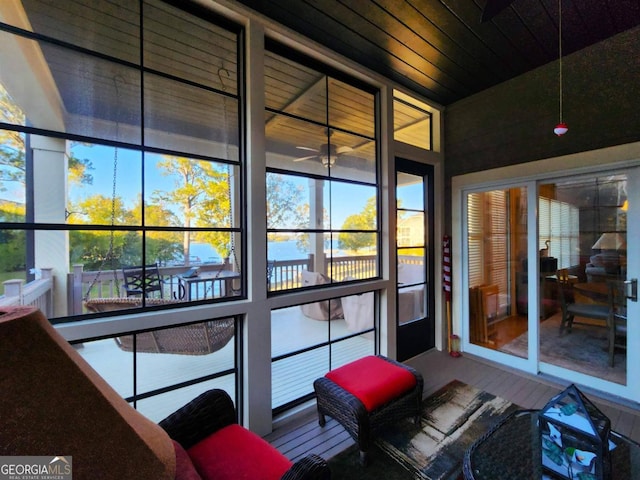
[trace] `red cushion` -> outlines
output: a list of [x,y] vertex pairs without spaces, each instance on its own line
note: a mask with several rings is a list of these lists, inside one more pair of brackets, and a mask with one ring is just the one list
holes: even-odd
[[180,444],[174,440],[172,440],[176,456],[176,469],[175,480],[202,480],[195,468],[188,454]]
[[197,470],[204,479],[227,480],[240,480],[245,479],[258,480],[279,480],[293,464],[276,449],[260,437],[242,426],[234,424],[223,428],[198,443],[187,450]]
[[367,356],[338,368],[326,374],[325,377],[329,379],[355,396],[363,403],[367,411],[371,412],[394,399],[398,398],[416,386],[415,376],[407,370],[375,356]]

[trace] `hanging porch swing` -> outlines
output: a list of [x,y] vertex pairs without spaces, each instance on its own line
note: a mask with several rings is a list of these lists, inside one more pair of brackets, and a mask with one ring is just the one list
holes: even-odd
[[[118,278],[114,255],[114,234],[116,203],[116,186],[118,159],[118,146],[114,151],[111,216],[111,229],[109,249],[83,298],[83,305],[88,313],[102,313],[120,310],[180,303],[180,298],[163,298],[163,281],[156,265],[122,268],[123,279]],[[206,355],[217,351],[226,346],[235,334],[235,318],[219,319],[119,336],[114,339],[120,349],[127,352],[176,354],[185,355]],[[91,291],[98,281],[107,261],[110,261],[117,296],[106,298],[90,298]],[[134,275],[137,282],[132,289],[127,279],[127,275]],[[124,278],[126,296],[120,296],[120,283]],[[150,291],[159,292],[160,298],[147,297]],[[113,78],[117,97],[119,97],[117,78]],[[150,285],[150,281],[157,283],[157,285]]]

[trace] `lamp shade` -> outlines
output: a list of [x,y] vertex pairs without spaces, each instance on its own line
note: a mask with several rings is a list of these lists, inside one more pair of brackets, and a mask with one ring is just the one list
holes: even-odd
[[626,249],[626,241],[625,237],[619,233],[613,232],[606,232],[601,235],[592,247],[592,249],[601,250],[622,250]]

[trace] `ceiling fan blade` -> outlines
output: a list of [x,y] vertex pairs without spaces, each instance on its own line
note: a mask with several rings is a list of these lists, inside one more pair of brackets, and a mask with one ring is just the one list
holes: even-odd
[[336,152],[338,154],[342,154],[344,153],[353,151],[353,148],[347,146],[337,147]]
[[494,17],[511,4],[515,0],[487,0],[486,4],[483,10],[481,20],[482,23],[492,20]]
[[313,156],[309,156],[297,158],[292,161],[294,162],[298,162],[310,159],[316,158],[318,156],[316,155],[311,155]]
[[297,149],[305,150],[309,151],[318,152],[318,150],[317,149],[303,146],[296,146]]

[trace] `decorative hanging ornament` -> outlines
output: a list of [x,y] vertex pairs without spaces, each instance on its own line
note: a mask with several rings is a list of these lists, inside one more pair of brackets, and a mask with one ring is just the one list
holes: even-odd
[[566,123],[562,122],[561,122],[554,127],[554,132],[557,136],[561,136],[568,132],[568,127]]
[[554,133],[559,137],[568,132],[568,126],[563,120],[563,86],[562,63],[562,0],[558,0],[559,22],[558,34],[559,48],[559,122],[554,129]]

